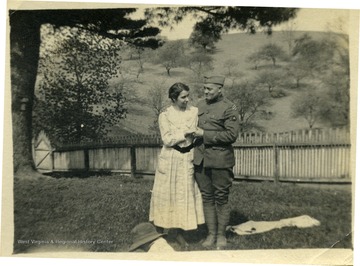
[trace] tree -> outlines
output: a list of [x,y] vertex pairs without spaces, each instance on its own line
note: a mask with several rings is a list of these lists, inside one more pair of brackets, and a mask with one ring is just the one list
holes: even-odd
[[92,34],[85,30],[77,28],[72,29],[63,28],[54,35],[54,39],[51,43],[51,48],[46,48],[42,50],[39,63],[40,78],[39,91],[39,104],[34,110],[34,129],[39,130],[44,129],[53,138],[61,142],[79,142],[83,140],[96,140],[106,135],[110,125],[125,117],[127,109],[125,107],[125,98],[121,90],[111,90],[109,80],[117,75],[121,60],[117,54],[123,45],[122,41],[108,39],[98,35]]
[[325,39],[318,41],[311,38],[308,34],[305,34],[295,40],[295,45],[293,49],[293,56],[295,60],[301,64],[306,64],[308,68],[312,71],[313,74],[322,74],[328,67],[334,55],[334,43],[326,41]]
[[257,122],[258,119],[262,119],[267,113],[265,109],[266,107],[270,106],[270,99],[269,95],[260,89],[256,87],[256,83],[245,81],[235,84],[227,90],[227,97],[229,98],[236,104],[239,115],[241,127],[241,132],[245,132],[254,129],[260,129],[261,131],[261,126]]
[[334,51],[334,55],[329,65],[325,75],[321,75],[321,79],[327,88],[326,95],[327,99],[326,106],[326,110],[323,114],[322,119],[326,122],[333,126],[350,126],[350,79],[349,44],[348,36],[341,34],[330,34],[326,41],[333,42]]
[[150,90],[147,92],[147,96],[145,101],[147,105],[151,108],[154,114],[154,119],[153,123],[150,127],[149,129],[154,132],[157,133],[161,133],[159,132],[159,128],[158,119],[160,114],[169,104],[169,99],[167,93],[167,88],[165,84],[164,80],[160,80],[160,81],[152,83],[151,86]]
[[236,72],[238,70],[236,70],[239,65],[239,61],[231,58],[232,59],[227,59],[223,64],[224,69],[226,69],[225,73],[223,73],[227,76],[233,76]]
[[349,48],[348,35],[329,33],[326,37],[320,40],[313,40],[310,36],[305,34],[295,41],[295,46],[293,50],[294,57],[296,62],[307,66],[312,75],[323,82],[325,89],[322,94],[324,101],[323,105],[325,110],[321,115],[321,120],[328,123],[333,126],[345,126],[349,125],[350,119],[350,75],[349,52]]
[[36,176],[33,163],[31,142],[32,136],[32,114],[34,99],[34,91],[38,65],[39,55],[39,49],[41,41],[40,31],[41,25],[50,24],[56,27],[67,26],[71,27],[84,28],[108,38],[119,39],[141,46],[150,46],[155,47],[159,41],[155,38],[151,38],[159,34],[159,29],[154,27],[146,27],[146,20],[131,20],[125,16],[137,10],[133,8],[125,9],[91,9],[55,10],[9,10],[10,37],[10,51],[12,103],[13,145],[13,154],[14,170],[15,176],[21,177]]
[[[128,49],[130,50],[130,58],[131,60],[135,60],[138,68],[136,71],[136,75],[137,79],[139,78],[140,74],[144,72],[144,66],[145,62],[149,61],[151,57],[151,53],[153,49],[147,47],[137,46],[133,44],[130,44]],[[158,43],[160,44],[163,42],[162,41]],[[135,57],[134,55],[135,53]]]
[[134,47],[135,51],[136,55],[137,55],[136,60],[139,67],[140,71],[143,71],[144,67],[145,60],[145,56],[143,55],[147,54],[145,52],[145,48],[141,47],[136,47],[136,46]]
[[301,84],[301,81],[308,77],[311,77],[313,74],[307,63],[303,60],[293,60],[295,61],[291,61],[289,65],[286,67],[288,75],[288,78],[292,78],[295,83],[296,88],[300,88]]
[[190,45],[196,48],[201,48],[205,51],[210,48],[213,48],[215,43],[219,41],[221,37],[222,26],[221,26],[208,18],[204,20],[196,23],[194,26],[193,32],[191,34],[189,40]]
[[288,52],[289,56],[291,56],[293,47],[294,45],[296,30],[297,29],[296,24],[294,21],[291,20],[286,23],[284,28],[281,32],[282,36],[282,39],[287,43],[288,47]]
[[350,80],[349,77],[344,69],[340,69],[336,70],[332,70],[331,73],[327,76],[328,78],[325,82],[328,90],[325,94],[325,98],[328,101],[324,104],[326,109],[322,114],[322,120],[329,123],[332,126],[339,127],[346,126],[350,125],[350,88],[349,84]]
[[226,79],[231,81],[231,87],[234,86],[234,85],[237,81],[238,80],[244,76],[244,74],[243,72],[239,70],[238,65],[239,67],[239,61],[235,59],[228,59],[223,63],[223,67],[224,69],[223,74],[226,78]]
[[255,82],[260,85],[265,85],[268,90],[269,94],[272,95],[275,88],[282,84],[283,80],[283,73],[279,71],[275,70],[262,70],[258,75]]
[[[82,27],[109,38],[118,38],[136,45],[153,47],[158,45],[158,40],[154,38],[159,32],[158,28],[146,27],[146,20],[131,20],[125,16],[137,10],[133,8],[126,9],[84,9],[62,10],[10,10],[9,14],[10,32],[11,73],[12,105],[14,170],[17,176],[25,176],[34,169],[31,149],[32,127],[32,113],[34,94],[34,87],[36,79],[39,54],[40,38],[40,26],[47,23],[56,26]],[[246,7],[213,7],[209,6],[197,7],[184,7],[175,8],[158,8],[146,11],[147,18],[151,21],[152,18],[161,16],[160,25],[169,25],[180,21],[188,14],[196,15],[200,13],[222,23],[225,30],[236,28],[248,29],[252,32],[256,32],[256,25],[250,21],[257,21],[260,27],[269,29],[273,26],[296,16],[297,8],[268,8]]]
[[252,64],[253,64],[254,68],[254,70],[257,70],[262,59],[263,58],[259,57],[259,53],[257,52],[250,54],[246,59],[246,61]]
[[120,52],[122,63],[120,66],[119,73],[121,76],[126,77],[130,80],[136,82],[140,82],[140,77],[145,71],[145,66],[144,68],[145,63],[150,61],[154,53],[151,48],[146,48],[140,47],[136,48],[129,45],[126,45],[121,48],[121,54]]
[[287,59],[287,57],[285,53],[281,47],[275,44],[267,44],[269,45],[265,45],[261,50],[261,54],[264,60],[271,60],[274,66],[276,65],[276,61],[278,60],[282,60]]
[[205,73],[212,70],[213,68],[213,58],[209,55],[203,50],[201,50],[197,49],[188,56],[185,59],[185,63],[187,67],[195,73],[196,79],[197,81],[201,82]]
[[184,49],[184,42],[181,40],[177,40],[175,41],[169,41],[164,44],[164,45],[157,49],[157,55],[154,62],[160,64],[164,66],[167,72],[168,76],[170,76],[170,71],[171,69],[179,67],[183,65],[183,59],[185,54]]
[[319,121],[324,111],[324,99],[321,94],[316,92],[313,90],[302,94],[294,100],[291,106],[292,112],[292,117],[297,118],[304,118],[308,123],[310,130],[315,124],[315,123]]
[[[258,50],[258,51],[248,57],[248,60],[254,62],[259,62],[263,60],[267,61],[271,61],[273,64],[273,66],[275,66],[277,60],[286,59],[287,57],[285,53],[280,46],[279,46],[275,44],[267,44],[263,46]],[[257,68],[256,66],[255,69]]]

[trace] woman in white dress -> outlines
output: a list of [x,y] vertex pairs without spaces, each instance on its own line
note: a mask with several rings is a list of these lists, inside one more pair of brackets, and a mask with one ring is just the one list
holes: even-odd
[[163,145],[158,159],[151,199],[149,220],[158,228],[165,229],[172,229],[171,231],[175,232],[176,238],[183,248],[187,245],[182,235],[184,230],[193,230],[205,222],[204,218],[201,194],[194,178],[193,153],[192,145],[193,141],[192,135],[188,133],[196,130],[198,115],[198,108],[188,105],[189,99],[189,87],[182,83],[176,83],[169,88],[169,97],[173,104],[159,115],[159,126]]

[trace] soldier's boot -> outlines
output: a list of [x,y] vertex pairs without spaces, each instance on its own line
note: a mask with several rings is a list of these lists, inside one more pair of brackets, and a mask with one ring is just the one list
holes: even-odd
[[204,203],[204,210],[205,222],[208,228],[208,234],[206,238],[202,243],[203,248],[204,247],[210,247],[215,244],[216,239],[217,227],[217,222],[216,209],[214,204],[210,203]]
[[229,204],[225,203],[227,204],[221,205],[217,205],[218,229],[217,227],[217,237],[216,248],[219,249],[224,249],[227,245],[226,232],[226,228],[228,224],[230,216],[230,211]]

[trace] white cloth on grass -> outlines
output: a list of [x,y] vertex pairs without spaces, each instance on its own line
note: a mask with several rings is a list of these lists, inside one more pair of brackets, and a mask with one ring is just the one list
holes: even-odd
[[175,251],[172,246],[168,244],[168,243],[164,238],[160,237],[161,238],[156,239],[151,245],[148,251],[149,252],[175,252]]
[[321,225],[319,221],[307,215],[303,215],[297,217],[282,219],[278,221],[253,221],[251,220],[247,222],[238,225],[232,226],[227,226],[227,230],[235,233],[239,235],[247,235],[261,233],[269,231],[275,229],[279,229],[285,227],[294,227],[303,228],[317,226]]

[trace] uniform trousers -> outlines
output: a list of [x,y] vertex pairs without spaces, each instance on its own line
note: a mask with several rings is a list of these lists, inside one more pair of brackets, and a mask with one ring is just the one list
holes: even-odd
[[198,166],[196,164],[194,169],[195,173],[195,179],[202,195],[203,203],[206,204],[215,204],[219,206],[226,204],[228,202],[229,194],[232,183],[234,176],[232,168],[224,168],[220,169],[212,168],[204,168],[203,163]]

